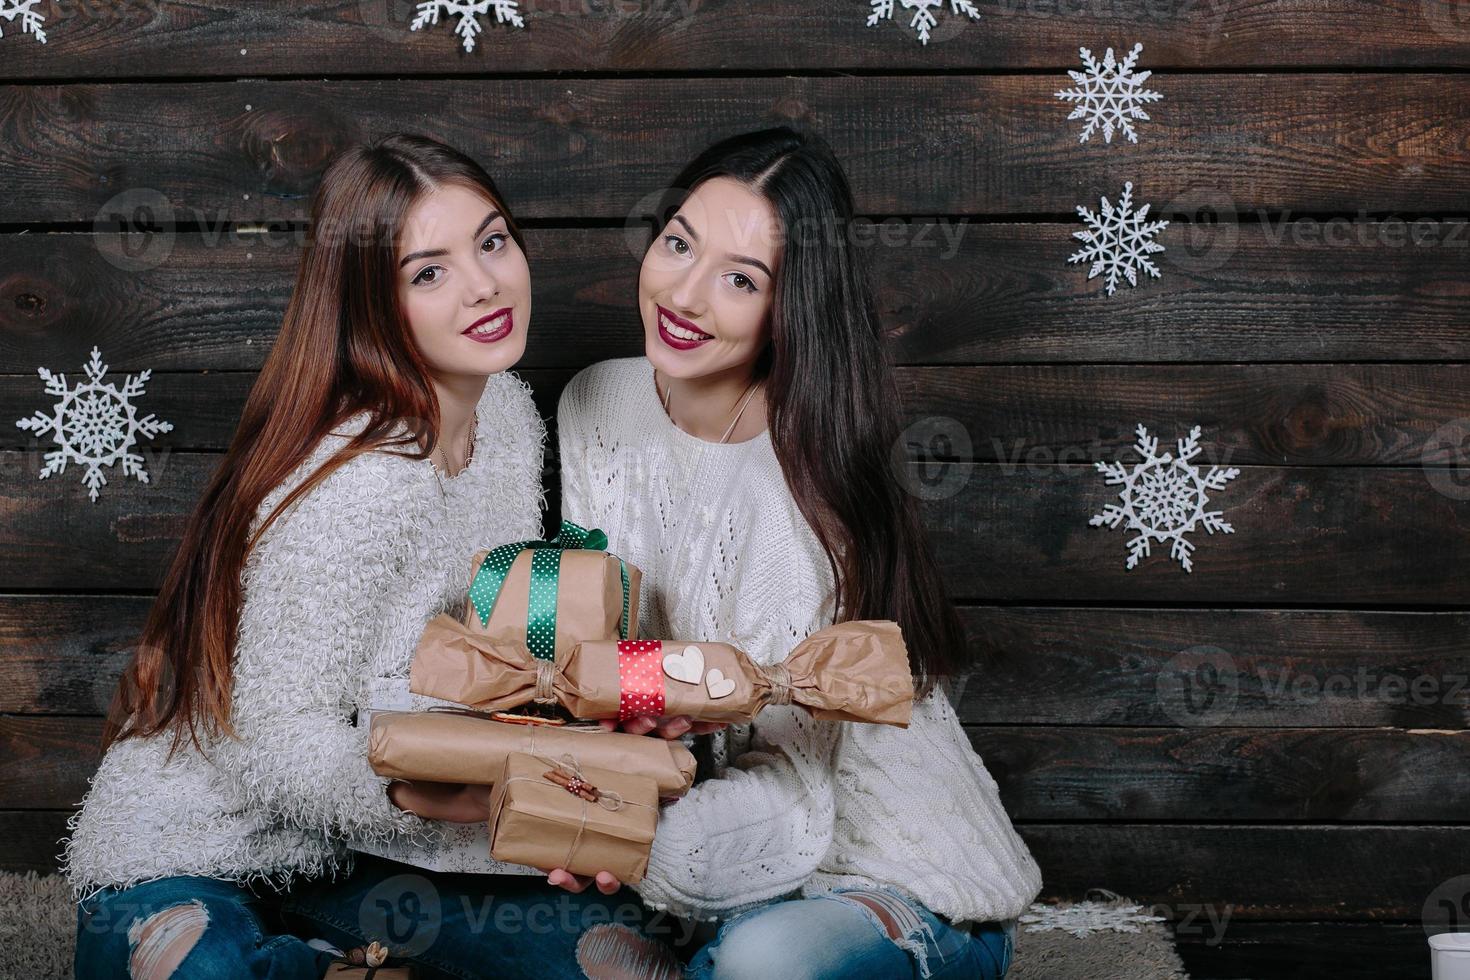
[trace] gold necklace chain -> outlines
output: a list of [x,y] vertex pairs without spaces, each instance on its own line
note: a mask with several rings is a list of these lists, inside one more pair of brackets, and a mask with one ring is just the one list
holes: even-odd
[[[734,417],[730,423],[721,439],[720,444],[726,444],[729,438],[742,415],[759,381],[752,381],[743,394],[743,400],[738,402]],[[668,414],[668,407],[672,392],[671,384],[666,384],[663,400],[664,411]],[[674,421],[669,414],[670,422]]]
[[[472,415],[471,425],[464,463],[459,472],[463,472],[473,461],[476,444],[478,418],[477,413]],[[448,475],[449,465],[448,459],[441,442],[436,444],[436,448],[444,465],[444,473]],[[443,482],[443,477],[437,467],[433,467],[441,490],[441,495],[448,502]]]

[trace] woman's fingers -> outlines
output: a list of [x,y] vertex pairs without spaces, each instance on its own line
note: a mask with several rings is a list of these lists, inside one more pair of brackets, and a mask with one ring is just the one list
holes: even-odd
[[[630,718],[621,724],[621,731],[634,734],[648,734],[656,731],[658,736],[667,739],[674,739],[691,732],[697,735],[708,734],[726,727],[724,722],[716,722],[696,721],[687,715],[660,717],[641,715]],[[611,719],[604,719],[600,722],[606,730],[618,730],[618,723]]]
[[574,875],[564,869],[558,868],[552,870],[548,875],[548,882],[574,893],[581,893],[593,879],[582,876]]
[[439,783],[420,781],[393,780],[388,786],[388,796],[391,803],[400,809],[426,819],[465,823],[470,823],[489,819],[489,787],[472,785]]
[[690,730],[692,719],[685,715],[680,715],[659,719],[657,725],[659,735],[666,739],[673,739],[678,738]]
[[656,719],[651,716],[640,715],[629,719],[623,724],[623,731],[634,734],[646,734],[656,727]]
[[600,893],[611,895],[621,888],[621,881],[608,871],[598,872],[595,877],[575,875],[559,867],[548,874],[548,882],[574,893],[579,893],[595,882]]

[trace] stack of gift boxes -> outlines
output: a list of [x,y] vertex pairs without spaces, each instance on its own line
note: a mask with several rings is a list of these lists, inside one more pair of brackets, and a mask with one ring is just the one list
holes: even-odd
[[392,778],[490,786],[489,851],[494,860],[582,874],[610,871],[625,883],[639,882],[645,872],[661,804],[680,798],[694,784],[695,760],[683,742],[604,729],[599,720],[672,715],[725,723],[750,722],[768,704],[795,704],[818,719],[908,726],[914,690],[906,651],[898,625],[884,620],[837,624],[806,637],[781,663],[762,666],[728,642],[639,639],[637,625],[639,571],[606,551],[606,535],[565,522],[556,539],[508,545],[475,555],[468,601],[462,619],[440,614],[427,624],[415,652],[408,688],[441,706],[424,711],[372,713],[369,760],[378,774]]

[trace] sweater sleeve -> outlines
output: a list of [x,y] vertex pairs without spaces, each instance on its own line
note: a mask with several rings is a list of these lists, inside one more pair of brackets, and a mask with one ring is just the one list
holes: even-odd
[[[818,721],[796,706],[774,705],[762,709],[752,728],[751,750],[736,759],[723,776],[698,783],[685,797],[662,808],[645,879],[632,886],[649,906],[692,919],[725,918],[741,907],[777,897],[800,887],[814,873],[832,843],[835,820],[834,759],[846,722]],[[758,620],[766,625],[746,648],[761,662],[779,661],[804,637],[829,623],[816,618],[796,623],[789,610],[771,609]]]
[[[236,776],[248,803],[284,823],[330,835],[372,840],[424,829],[425,822],[392,806],[385,793],[388,780],[373,773],[367,761],[366,731],[352,724],[373,652],[375,618],[394,589],[406,544],[405,522],[415,519],[397,463],[380,454],[367,454],[344,464],[276,520],[248,557],[233,677],[233,723],[238,739],[222,738],[218,744],[222,767]],[[285,495],[278,488],[267,504]],[[263,505],[256,521],[271,509]]]

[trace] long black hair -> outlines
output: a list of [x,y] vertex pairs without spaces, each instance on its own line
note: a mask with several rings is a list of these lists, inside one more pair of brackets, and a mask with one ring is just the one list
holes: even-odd
[[783,245],[771,309],[771,340],[755,363],[756,377],[766,380],[770,437],[789,489],[824,549],[836,583],[837,621],[886,619],[896,621],[904,633],[919,696],[927,695],[937,680],[953,673],[965,649],[964,630],[944,586],[921,523],[917,500],[891,459],[900,435],[899,401],[891,354],[877,317],[868,271],[850,233],[855,212],[849,183],[831,148],[817,135],[783,126],[735,136],[713,144],[687,165],[660,197],[655,220],[665,225],[699,184],[713,177],[733,178],[770,201],[780,223]]

